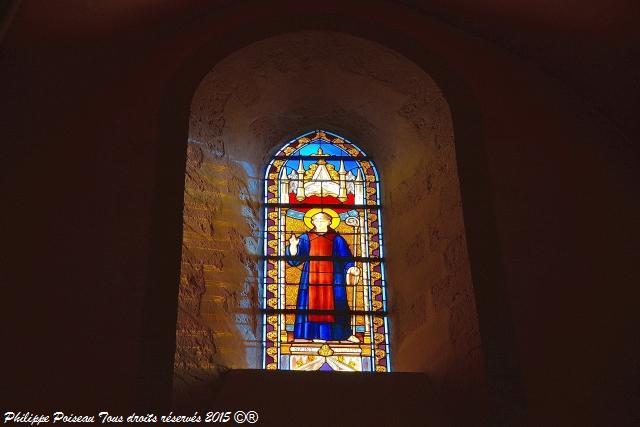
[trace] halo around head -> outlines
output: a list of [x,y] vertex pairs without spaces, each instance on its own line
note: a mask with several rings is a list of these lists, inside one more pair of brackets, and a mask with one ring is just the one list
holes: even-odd
[[330,226],[331,229],[335,229],[339,224],[341,220],[338,214],[333,209],[327,208],[312,208],[307,211],[304,217],[304,222],[306,226],[310,229],[315,228],[311,221],[312,217],[317,214],[322,212],[328,215],[332,218]]

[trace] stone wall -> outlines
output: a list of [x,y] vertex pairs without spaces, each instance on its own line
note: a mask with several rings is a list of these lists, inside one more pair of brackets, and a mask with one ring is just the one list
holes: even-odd
[[174,400],[194,399],[210,388],[222,368],[260,368],[258,273],[262,185],[261,178],[270,154],[286,141],[308,130],[325,129],[349,138],[375,159],[381,176],[390,310],[392,368],[397,371],[427,372],[441,392],[460,395],[480,393],[484,380],[482,355],[467,254],[455,155],[453,128],[448,105],[433,80],[409,60],[374,43],[342,34],[309,31],[270,38],[237,51],[221,62],[203,79],[192,101],[184,204],[183,244],[175,368]]

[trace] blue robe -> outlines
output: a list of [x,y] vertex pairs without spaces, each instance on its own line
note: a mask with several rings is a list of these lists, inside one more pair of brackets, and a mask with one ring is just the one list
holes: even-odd
[[[301,310],[296,315],[294,330],[294,338],[302,339],[344,340],[352,335],[346,288],[346,274],[349,268],[353,267],[355,264],[352,258],[352,254],[345,239],[337,233],[333,239],[332,256],[347,258],[345,259],[333,259],[333,292],[335,313],[333,322],[316,322],[308,320],[309,298],[309,260],[296,259],[309,256],[310,248],[310,236],[306,233],[299,237],[298,251],[296,256],[289,258],[287,262],[292,266],[297,266],[304,262],[297,297],[297,309]],[[288,245],[285,254],[291,256]],[[336,233],[332,229],[326,233]]]

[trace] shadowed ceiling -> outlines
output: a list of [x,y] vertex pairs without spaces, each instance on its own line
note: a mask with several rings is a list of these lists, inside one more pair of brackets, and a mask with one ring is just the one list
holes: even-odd
[[[618,127],[628,140],[640,130],[640,122],[634,119],[634,112],[640,108],[640,67],[637,60],[640,52],[640,34],[637,24],[640,8],[638,2],[631,0],[556,1],[552,0],[529,1],[525,0],[440,0],[434,1],[399,0],[395,2],[429,15],[460,30],[490,41],[530,61],[550,75],[560,80],[571,94],[586,102]],[[142,54],[141,49],[150,49],[200,17],[233,3],[227,0],[111,0],[105,3],[86,0],[21,0],[8,35],[12,39],[12,45],[30,50],[37,49],[57,50],[63,43],[66,53],[79,49],[94,49],[97,54],[108,55],[119,60],[132,59]]]

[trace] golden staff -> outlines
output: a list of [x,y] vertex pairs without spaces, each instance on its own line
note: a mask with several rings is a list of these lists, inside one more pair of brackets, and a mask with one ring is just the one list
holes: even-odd
[[[354,258],[357,257],[357,251],[358,247],[357,236],[359,236],[359,221],[357,217],[348,217],[345,221],[346,224],[351,226],[354,228],[353,243],[353,254]],[[356,299],[357,283],[355,283],[353,288],[352,299],[352,309],[355,310],[357,309],[356,304]],[[357,334],[356,333],[356,315],[352,315],[352,320],[351,318],[353,335]]]

